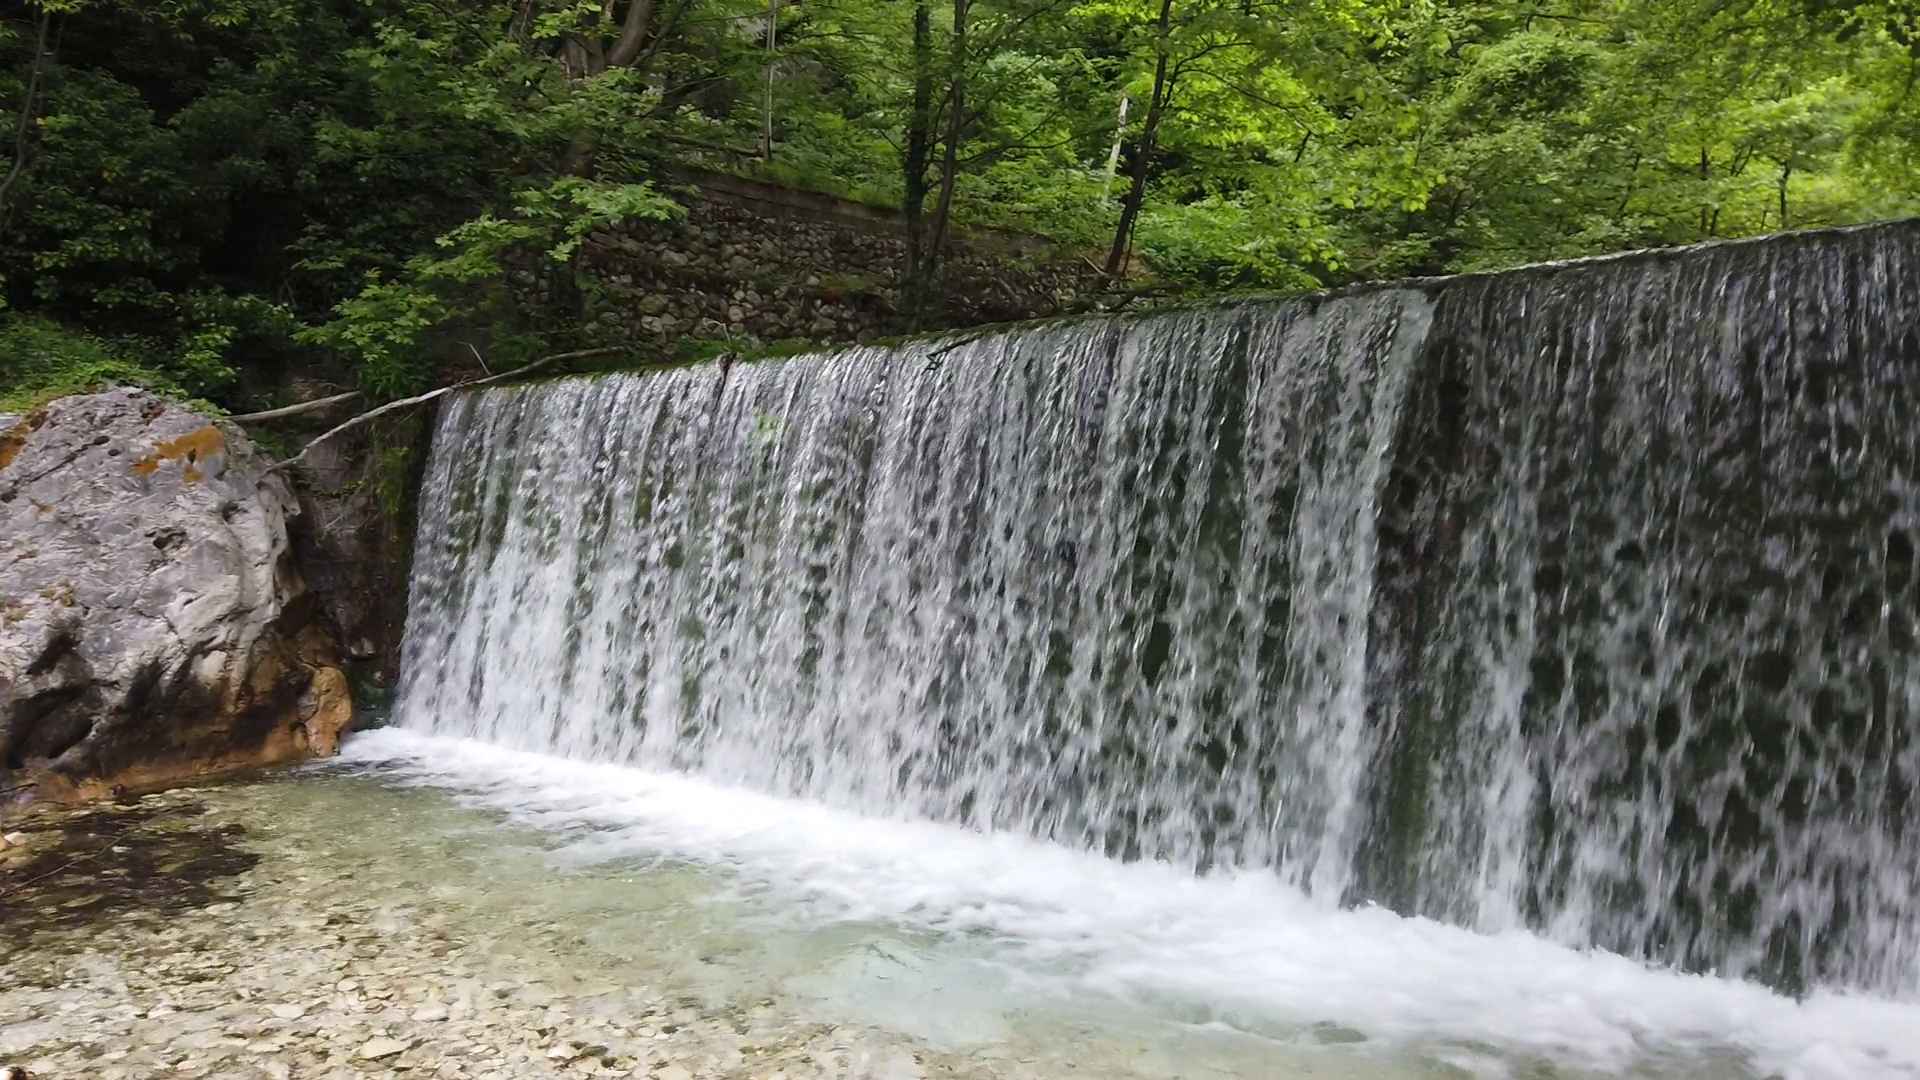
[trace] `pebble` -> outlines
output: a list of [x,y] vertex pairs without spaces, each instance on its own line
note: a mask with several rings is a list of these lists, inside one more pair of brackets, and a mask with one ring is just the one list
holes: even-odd
[[409,1049],[411,1044],[394,1039],[381,1037],[373,1039],[361,1046],[356,1055],[360,1059],[375,1060],[399,1054]]
[[[605,958],[553,934],[564,927],[514,923],[509,907],[478,920],[436,903],[414,903],[366,885],[364,865],[339,865],[344,854],[315,855],[311,837],[277,846],[260,842],[266,831],[242,836],[258,863],[221,880],[203,906],[130,911],[81,920],[26,893],[0,940],[0,1065],[23,1068],[36,1078],[350,1080],[372,1075],[448,1080],[576,1080],[584,1076],[663,1080],[780,1076],[789,1080],[1044,1080],[1009,1061],[935,1052],[896,1034],[849,1025],[837,1027],[782,1014],[774,1000],[757,993],[738,1000],[690,1004],[683,987],[648,986],[625,970],[610,980]],[[265,784],[251,806],[241,786],[200,797],[235,800],[221,820],[246,822],[279,794]],[[175,819],[162,812],[113,840],[134,857]],[[854,1060],[921,1063],[871,1078],[836,1064],[851,1048]],[[112,858],[77,862],[66,874],[112,874]],[[161,808],[183,800],[177,791],[155,800]]]

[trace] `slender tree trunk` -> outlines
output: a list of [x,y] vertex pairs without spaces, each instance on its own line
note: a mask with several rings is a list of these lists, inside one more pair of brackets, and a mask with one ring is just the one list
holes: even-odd
[[1634,158],[1628,172],[1627,180],[1618,206],[1616,210],[1616,218],[1624,220],[1627,209],[1635,192],[1638,176],[1643,160],[1643,152],[1636,150]]
[[[618,35],[610,43],[598,34],[571,37],[562,45],[562,58],[570,78],[583,83],[616,68],[628,68],[643,74],[649,68],[666,35],[672,32],[689,3],[683,0],[669,12],[664,26],[655,30],[656,0],[629,0],[618,24]],[[587,295],[580,282],[579,251],[564,264],[550,269],[551,307],[561,319],[575,323],[584,321],[588,314]],[[563,174],[590,180],[596,172],[600,132],[585,127],[572,135],[561,166]],[[615,13],[614,0],[607,0],[602,12],[606,27],[612,27]]]
[[[389,402],[352,418],[328,430],[305,444],[294,456],[275,463],[265,471],[269,474],[298,464],[317,446],[351,429],[364,425],[381,416],[428,402],[460,389],[490,384],[530,374],[555,362],[617,354],[628,351],[626,346],[607,346],[549,355],[516,369],[498,374],[454,383],[416,396]],[[257,414],[249,419],[265,419],[269,414]],[[279,410],[278,415],[287,415],[287,410]]]
[[28,160],[32,129],[37,120],[38,98],[46,67],[50,58],[48,39],[52,16],[51,11],[43,8],[38,25],[34,60],[17,123],[13,161],[4,178],[0,178],[0,224],[7,220],[9,207],[7,197],[13,185],[25,171]]
[[1169,38],[1174,0],[1162,0],[1156,27],[1156,61],[1154,81],[1148,110],[1130,167],[1130,182],[1113,243],[1104,270],[1109,277],[1117,276],[1126,265],[1131,246],[1133,233],[1142,206],[1157,134],[1170,88],[1168,75],[1170,47]]
[[1700,230],[1703,237],[1712,236],[1711,202],[1710,193],[1705,190],[1710,177],[1710,160],[1708,148],[1702,146],[1700,153],[1698,169],[1703,188],[1703,201],[1699,210]]
[[644,76],[651,70],[653,63],[659,52],[680,26],[694,0],[678,0],[665,18],[651,34],[651,39],[641,54],[629,66],[636,72]]
[[[653,28],[657,0],[630,0],[619,22],[619,35],[609,44],[596,33],[583,36],[570,36],[562,47],[562,59],[570,78],[582,82],[598,77],[615,68],[633,68],[643,71],[660,43],[656,34],[651,48],[647,45]],[[576,134],[570,142],[562,167],[565,174],[587,178],[593,174],[599,141],[597,132],[586,130]],[[614,8],[610,0],[605,8],[605,17],[611,26]],[[671,16],[677,21],[679,10]]]
[[597,135],[592,132],[581,132],[570,139],[567,151],[562,163],[562,172],[566,175],[584,178],[590,178],[594,171],[598,145]]
[[778,0],[769,0],[766,39],[766,63],[764,95],[762,145],[762,160],[770,162],[773,156],[774,132],[774,108],[775,60],[777,45]]
[[604,68],[632,66],[640,56],[648,34],[651,29],[656,0],[629,0],[619,36],[606,55]]
[[1789,184],[1792,171],[1792,163],[1783,163],[1778,183],[1778,204],[1780,220],[1780,228],[1784,230],[1790,227],[1789,214]]
[[930,301],[940,296],[945,256],[949,240],[952,214],[959,164],[959,150],[965,135],[967,31],[971,0],[953,0],[953,28],[950,53],[950,89],[939,193],[931,234],[928,256],[929,271],[927,277]]
[[1117,177],[1120,159],[1124,144],[1127,116],[1131,98],[1127,94],[1121,93],[1115,131],[1106,170],[1106,184],[1102,197],[1110,197],[1112,184]]
[[903,164],[903,214],[906,226],[906,262],[902,277],[902,292],[909,320],[917,326],[924,299],[927,255],[924,214],[932,147],[933,107],[933,69],[930,0],[915,0],[912,55],[913,81],[912,99]]

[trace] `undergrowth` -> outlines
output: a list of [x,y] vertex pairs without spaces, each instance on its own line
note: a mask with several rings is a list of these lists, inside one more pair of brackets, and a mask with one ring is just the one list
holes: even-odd
[[60,396],[97,390],[114,385],[136,385],[171,397],[186,398],[185,390],[167,374],[134,358],[148,349],[136,339],[109,339],[69,328],[41,317],[12,315],[0,319],[0,412],[26,412]]

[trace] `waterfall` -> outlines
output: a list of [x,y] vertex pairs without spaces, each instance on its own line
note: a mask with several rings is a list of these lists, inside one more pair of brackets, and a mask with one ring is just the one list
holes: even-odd
[[1920,497],[1920,226],[1902,224],[1128,317],[1100,317],[817,355],[500,387],[454,397],[443,409],[425,483],[398,709],[403,726],[568,757],[674,770],[877,815],[934,819],[1207,872],[1259,867],[1326,904],[1374,903],[1483,930],[1526,928],[1560,941],[1799,990],[1816,984],[1904,995],[1920,990],[1920,831],[1910,799],[1920,774],[1920,667],[1914,647]]

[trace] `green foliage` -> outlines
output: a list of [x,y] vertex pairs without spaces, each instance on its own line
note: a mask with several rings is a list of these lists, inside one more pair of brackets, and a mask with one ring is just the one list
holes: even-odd
[[409,445],[380,446],[372,457],[371,474],[374,495],[387,520],[398,520],[402,517],[409,492],[408,478],[412,465],[412,454]]
[[541,258],[563,266],[569,264],[589,232],[623,220],[661,220],[678,214],[681,208],[645,184],[605,184],[567,176],[519,193],[509,217],[484,213],[435,239],[435,252],[409,258],[397,280],[386,280],[373,271],[361,291],[335,305],[333,319],[297,332],[299,342],[336,349],[358,360],[363,385],[380,396],[397,396],[417,391],[430,373],[424,359],[426,337],[455,318],[512,307],[513,300],[501,286],[513,266]]
[[142,343],[131,341],[113,342],[63,327],[47,319],[13,314],[0,319],[0,412],[23,412],[56,397],[122,384],[134,385],[177,396],[185,396],[184,388],[167,373],[139,360]]
[[1331,274],[1341,269],[1340,256],[1319,221],[1308,213],[1281,220],[1272,204],[1253,199],[1244,201],[1216,196],[1189,203],[1172,202],[1152,209],[1141,222],[1139,246],[1161,273],[1212,288],[1256,287],[1287,291],[1311,290],[1321,284],[1312,271],[1317,268]]
[[420,351],[425,334],[450,318],[451,305],[426,283],[384,281],[374,272],[360,292],[341,301],[334,309],[338,318],[300,332],[303,343],[334,347],[359,359],[361,384],[380,397],[399,397],[416,390],[428,373]]
[[[1399,113],[1400,148],[1411,166],[1402,189],[1412,196],[1397,214],[1379,197],[1357,199],[1354,215],[1339,215],[1353,265],[1363,274],[1490,268],[1537,260],[1907,214],[1918,210],[1910,171],[1893,189],[1868,163],[1889,160],[1890,129],[1875,118],[1912,110],[1920,101],[1894,100],[1889,75],[1911,70],[1912,58],[1893,34],[1868,27],[1899,5],[1852,4],[1853,15],[1823,24],[1797,2],[1686,0],[1653,6],[1621,0],[1530,8],[1492,2],[1410,5],[1391,25],[1397,54],[1374,70],[1386,102],[1405,102],[1362,118],[1366,144],[1388,148],[1382,123]],[[1378,174],[1384,155],[1372,149],[1352,162]],[[1870,7],[1882,10],[1864,23],[1856,18]]]
[[[678,212],[663,192],[676,163],[732,170],[897,208],[909,199],[904,159],[916,118],[928,139],[919,215],[930,220],[950,172],[954,223],[1040,232],[1095,260],[1112,241],[1135,167],[1145,196],[1131,243],[1163,282],[1194,289],[1319,287],[1366,277],[1443,272],[1920,212],[1920,7],[1911,0],[817,0],[776,4],[769,50],[766,0],[352,0],[27,0],[0,13],[0,146],[17,150],[0,164],[0,280],[10,401],[115,377],[234,404],[291,366],[388,397],[419,390],[483,345],[501,364],[595,342],[585,315],[601,292],[581,254],[599,229]],[[928,86],[930,114],[915,117],[915,84]],[[915,11],[925,8],[929,38],[916,50]]]
[[[440,3],[381,0],[355,5],[314,5],[285,0],[189,0],[156,7],[136,0],[38,0],[0,25],[0,141],[22,147],[22,173],[0,201],[0,300],[7,307],[148,339],[169,379],[190,394],[238,393],[252,364],[316,364],[384,396],[418,389],[439,363],[435,329],[480,325],[502,340],[564,347],[573,335],[566,310],[549,310],[508,286],[507,273],[530,261],[555,261],[570,280],[574,255],[589,232],[626,218],[660,218],[674,208],[648,184],[647,136],[659,126],[645,104],[659,95],[631,66],[580,76],[553,55],[557,23],[517,24],[523,5],[498,1],[454,10]],[[53,42],[100,42],[96,49],[42,48],[35,17],[47,14]],[[604,9],[571,6],[567,18],[592,22]]]

